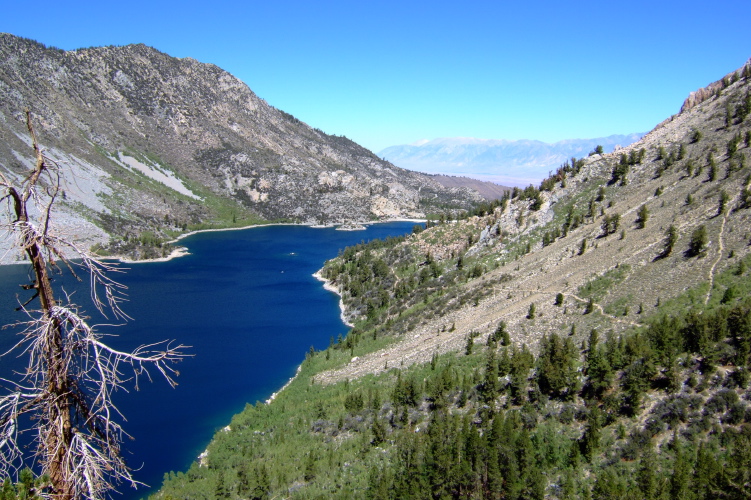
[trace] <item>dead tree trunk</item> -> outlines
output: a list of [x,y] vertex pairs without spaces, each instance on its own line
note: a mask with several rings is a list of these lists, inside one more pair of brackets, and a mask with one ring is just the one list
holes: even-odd
[[[52,317],[51,311],[55,301],[41,242],[27,233],[23,240],[24,248],[34,271],[36,291],[39,297],[44,324],[48,325],[50,341],[44,353],[47,366],[47,380],[49,381],[47,415],[42,417],[44,422],[49,428],[49,433],[45,442],[39,444],[45,448],[43,456],[48,457],[47,469],[50,479],[53,498],[64,500],[72,499],[73,493],[64,468],[65,457],[71,445],[70,393],[64,357],[62,326],[59,319]],[[30,112],[27,111],[27,127],[30,133],[36,158],[36,169],[31,173],[30,184],[37,185],[40,177],[47,167],[44,157],[38,144],[31,122]],[[26,200],[20,199],[15,202],[17,223],[29,224]]]
[[[8,192],[0,200],[8,200],[11,206],[7,230],[16,235],[17,246],[28,258],[34,273],[34,283],[26,288],[35,290],[34,296],[20,307],[29,317],[16,348],[23,350],[29,361],[25,374],[12,393],[0,396],[0,478],[17,469],[24,460],[17,444],[18,416],[29,413],[37,433],[37,455],[42,471],[49,477],[49,496],[56,500],[99,499],[117,483],[124,481],[134,487],[138,485],[121,457],[119,444],[125,432],[113,418],[119,414],[110,397],[123,382],[121,363],[131,367],[136,384],[139,376],[148,373],[148,367],[156,368],[172,386],[177,372],[168,365],[186,356],[182,352],[187,346],[158,343],[139,347],[131,353],[113,350],[101,340],[102,335],[89,326],[75,305],[56,301],[49,273],[61,261],[77,277],[72,267],[79,266],[91,275],[93,302],[103,315],[105,307],[118,318],[128,318],[119,308],[122,286],[105,276],[114,267],[92,257],[71,241],[53,234],[50,223],[53,205],[61,186],[59,166],[42,153],[27,110],[27,124],[36,158],[36,166],[17,187],[0,172],[0,186]],[[38,297],[40,306],[37,311],[25,307]],[[64,250],[71,252],[81,263],[70,261]],[[102,287],[107,304],[101,302],[97,290]]]

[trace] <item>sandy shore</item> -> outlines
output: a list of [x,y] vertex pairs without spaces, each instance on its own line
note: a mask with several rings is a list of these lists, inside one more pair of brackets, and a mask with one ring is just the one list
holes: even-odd
[[342,298],[341,294],[337,288],[331,284],[331,282],[325,278],[320,274],[320,270],[315,273],[311,276],[324,283],[323,284],[324,289],[331,292],[336,294],[339,298],[340,317],[342,322],[347,326],[351,328],[355,326],[347,320],[345,316],[345,307]]
[[236,231],[249,229],[256,228],[274,226],[282,226],[299,225],[301,224],[287,223],[271,223],[267,224],[258,224],[240,227],[222,228],[203,229],[199,230],[191,231],[180,235],[176,237],[176,238],[166,243],[172,244],[176,243],[183,239],[196,234],[203,233],[213,232]]
[[[150,259],[146,259],[134,260],[123,257],[111,257],[111,258],[118,261],[122,263],[133,264],[145,263],[158,262],[166,262],[171,260],[177,258],[190,254],[187,247],[177,247],[167,256],[158,258]],[[105,259],[109,259],[110,257],[105,257]]]

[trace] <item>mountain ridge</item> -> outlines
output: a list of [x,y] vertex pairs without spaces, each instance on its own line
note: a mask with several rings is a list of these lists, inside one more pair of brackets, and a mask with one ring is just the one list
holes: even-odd
[[[90,48],[65,51],[7,34],[0,34],[0,165],[8,175],[20,175],[29,152],[24,110],[29,107],[42,145],[72,168],[63,170],[70,195],[61,205],[63,225],[73,226],[78,237],[107,245],[107,235],[140,235],[150,231],[164,240],[189,228],[216,227],[279,220],[311,224],[352,223],[389,219],[423,217],[430,211],[467,209],[482,198],[476,193],[464,188],[447,189],[426,175],[399,169],[343,136],[328,135],[265,103],[245,83],[218,67],[188,58],[177,59],[143,44]],[[75,181],[66,172],[72,169],[84,170],[98,191],[75,189]],[[174,190],[165,178],[178,180],[194,196]]]

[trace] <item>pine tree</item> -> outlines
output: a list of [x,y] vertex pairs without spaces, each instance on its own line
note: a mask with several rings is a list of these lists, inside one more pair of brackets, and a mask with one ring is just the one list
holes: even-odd
[[492,336],[495,341],[500,343],[501,346],[507,346],[510,344],[510,340],[505,321],[501,320],[499,324],[495,331],[493,332]]
[[663,250],[661,254],[662,258],[671,255],[678,238],[678,233],[677,229],[674,225],[670,225],[666,232],[665,239],[663,246]]
[[578,490],[576,486],[575,477],[574,472],[568,469],[564,471],[562,479],[561,487],[560,500],[575,500],[579,498]]
[[708,169],[708,181],[715,181],[717,174],[717,166],[712,152],[710,152],[707,159]]
[[3,483],[2,490],[0,490],[0,500],[16,500],[17,498],[16,489],[13,485],[9,477],[6,476]]
[[649,211],[647,206],[644,203],[639,209],[637,213],[638,218],[637,219],[637,226],[639,229],[643,229],[646,227],[646,223],[649,217]]
[[526,391],[528,383],[529,370],[534,366],[534,357],[527,348],[525,343],[520,350],[513,349],[510,362],[511,388],[512,395],[518,402],[522,402],[526,400]]
[[570,338],[562,339],[554,333],[549,336],[544,336],[540,344],[540,353],[537,359],[537,380],[541,392],[557,397],[570,397],[577,391],[577,373],[575,363],[575,349]]
[[370,500],[389,500],[393,498],[394,488],[393,478],[389,476],[390,469],[387,465],[381,468],[377,467],[371,467],[368,476],[367,498]]
[[648,388],[650,379],[653,374],[654,370],[650,363],[642,358],[634,360],[625,370],[621,382],[626,397],[626,401],[631,415],[636,415],[641,405],[641,398]]
[[229,498],[232,496],[229,490],[226,485],[224,473],[224,470],[220,470],[216,472],[215,487],[215,491],[214,498],[218,499]]
[[474,339],[472,334],[470,333],[467,337],[465,348],[465,355],[471,355],[473,351],[474,343]]
[[370,443],[374,446],[378,446],[386,440],[386,429],[382,422],[376,416],[373,420],[371,427],[371,430],[373,437]]
[[527,315],[527,319],[534,319],[536,315],[536,308],[534,303],[531,303],[529,307]]
[[699,500],[709,500],[717,497],[719,490],[718,480],[722,473],[722,469],[713,455],[707,448],[704,442],[700,442],[697,454],[694,476],[694,483],[696,490],[696,498]]
[[596,202],[595,198],[592,198],[589,203],[588,208],[587,217],[593,221],[596,214]]
[[496,415],[492,423],[490,431],[485,433],[487,441],[485,447],[487,455],[486,462],[487,473],[486,488],[490,494],[490,498],[499,498],[503,487],[504,479],[499,461],[499,452],[503,436],[501,432],[503,418],[499,415]]
[[593,329],[590,333],[587,350],[585,370],[587,377],[587,391],[594,396],[598,397],[611,386],[613,379],[613,371],[611,366],[599,345],[599,336],[597,330]]
[[701,131],[697,129],[692,129],[691,139],[691,143],[696,143],[700,141],[702,139],[703,135]]
[[740,432],[734,438],[729,457],[721,473],[718,491],[722,492],[729,498],[751,498],[751,452],[751,436],[746,432]]
[[498,360],[498,373],[499,377],[504,377],[511,372],[511,359],[509,355],[509,348],[505,348],[501,350],[501,354]]
[[590,463],[599,452],[600,445],[601,431],[602,424],[600,410],[595,406],[590,409],[587,417],[587,421],[584,433],[581,440],[582,446],[582,452],[585,457]]
[[489,350],[488,352],[484,377],[481,387],[481,389],[483,396],[486,401],[493,401],[497,395],[499,371],[498,364],[495,354],[495,350]]
[[627,490],[627,485],[624,479],[618,473],[616,467],[609,467],[599,472],[591,495],[596,499],[625,498]]
[[641,459],[636,479],[637,485],[643,498],[647,499],[656,498],[658,484],[657,473],[658,473],[656,460],[654,451],[652,447],[648,446]]
[[688,460],[687,453],[684,448],[677,439],[677,436],[674,436],[675,455],[672,474],[670,477],[670,497],[674,499],[679,499],[688,498],[688,493],[693,489],[692,480],[692,473],[691,466]]
[[702,256],[706,253],[708,242],[708,238],[706,228],[704,225],[700,225],[693,231],[690,239],[688,252],[689,256]]
[[583,255],[585,252],[587,248],[587,241],[586,239],[582,239],[579,248],[578,255]]

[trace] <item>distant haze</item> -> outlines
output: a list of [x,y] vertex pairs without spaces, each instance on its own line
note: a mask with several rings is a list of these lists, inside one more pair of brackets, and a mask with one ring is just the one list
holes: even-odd
[[524,186],[538,183],[568,159],[574,156],[580,158],[589,154],[598,144],[603,147],[604,152],[612,152],[616,146],[625,147],[640,139],[644,133],[634,133],[626,135],[613,135],[602,138],[565,140],[550,144],[535,140],[499,140],[458,137],[418,141],[412,144],[391,146],[380,151],[378,155],[400,167],[426,173],[465,176],[510,186]]

